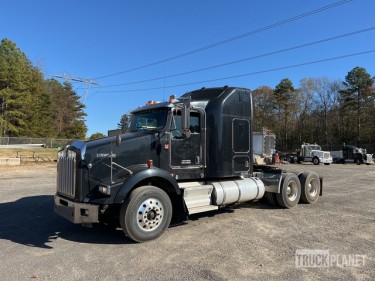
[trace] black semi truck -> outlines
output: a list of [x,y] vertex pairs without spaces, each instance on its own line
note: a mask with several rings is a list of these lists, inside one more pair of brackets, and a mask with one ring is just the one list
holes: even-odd
[[254,166],[252,142],[252,97],[249,89],[225,86],[218,88],[204,88],[186,93],[181,98],[171,97],[169,101],[160,103],[150,102],[132,112],[132,118],[127,132],[118,136],[89,141],[72,141],[59,152],[57,170],[57,192],[54,198],[55,212],[74,223],[89,225],[93,223],[117,221],[127,236],[134,241],[142,242],[158,238],[168,227],[172,218],[186,220],[191,214],[215,210],[223,206],[267,198],[271,204],[277,204],[285,208],[295,207],[300,200],[309,203],[314,203],[322,193],[322,180],[315,172],[303,173],[291,173],[272,166]]
[[368,154],[366,150],[355,146],[353,145],[348,145],[344,144],[342,150],[343,151],[337,151],[333,152],[335,155],[334,159],[334,163],[343,163],[341,164],[350,163],[356,163],[357,165],[364,164],[368,164],[366,165],[372,164],[374,163],[372,154]]

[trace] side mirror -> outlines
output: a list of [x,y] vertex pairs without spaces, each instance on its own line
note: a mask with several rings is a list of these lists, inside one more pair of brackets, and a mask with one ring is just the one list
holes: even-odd
[[186,128],[188,129],[183,129],[182,134],[183,138],[186,139],[190,138],[191,134],[191,133],[190,129]]
[[190,107],[185,105],[184,106],[181,111],[181,127],[184,131],[184,129],[189,129],[190,127]]
[[117,135],[115,141],[116,146],[119,146],[121,143],[121,136],[119,135]]
[[190,104],[186,105],[185,104],[181,111],[181,126],[182,130],[183,138],[186,139],[190,138],[191,133],[190,128]]

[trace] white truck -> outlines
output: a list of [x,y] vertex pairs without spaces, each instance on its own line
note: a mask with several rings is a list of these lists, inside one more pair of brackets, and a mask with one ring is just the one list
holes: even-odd
[[321,147],[319,145],[315,144],[303,143],[301,146],[301,151],[300,151],[298,156],[297,157],[297,163],[307,162],[311,162],[315,165],[320,165],[318,164],[322,163],[326,165],[330,165],[333,161],[333,159],[329,151],[322,151]]

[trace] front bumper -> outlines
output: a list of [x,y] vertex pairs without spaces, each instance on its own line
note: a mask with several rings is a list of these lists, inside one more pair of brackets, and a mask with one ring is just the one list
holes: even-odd
[[333,163],[333,159],[331,158],[326,159],[320,158],[319,157],[320,162],[326,164],[332,164]]
[[54,211],[61,216],[70,221],[74,223],[96,223],[100,221],[98,219],[99,215],[99,205],[94,205],[74,202],[66,199],[55,194],[54,199]]
[[367,164],[373,164],[374,163],[373,159],[373,155],[371,154],[366,154],[366,160],[364,160],[364,163]]

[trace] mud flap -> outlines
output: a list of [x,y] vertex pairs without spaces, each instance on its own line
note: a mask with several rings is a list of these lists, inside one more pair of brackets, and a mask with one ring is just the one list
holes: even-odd
[[323,177],[320,177],[320,188],[321,186],[320,190],[320,194],[318,195],[322,196],[323,194]]

